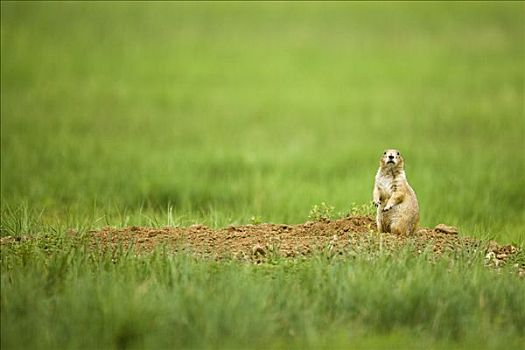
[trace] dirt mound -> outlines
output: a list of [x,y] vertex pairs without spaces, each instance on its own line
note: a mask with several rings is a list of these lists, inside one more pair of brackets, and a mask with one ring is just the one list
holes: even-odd
[[297,225],[275,224],[264,223],[255,225],[231,226],[220,229],[212,229],[202,225],[194,225],[187,228],[155,228],[133,227],[119,229],[107,228],[100,231],[91,232],[96,239],[104,245],[122,244],[123,242],[132,243],[140,251],[148,251],[160,244],[164,244],[176,250],[184,250],[199,254],[217,258],[230,257],[254,258],[275,254],[288,257],[307,254],[330,247],[341,249],[348,244],[348,240],[353,237],[357,238],[372,230],[373,220],[367,217],[353,217],[335,221],[309,222]]
[[148,252],[161,244],[175,251],[185,251],[199,255],[218,259],[225,258],[234,258],[259,262],[278,256],[291,257],[304,256],[314,252],[324,252],[330,254],[376,252],[380,250],[412,249],[416,253],[428,251],[438,254],[446,252],[462,252],[476,250],[484,250],[488,262],[499,266],[519,250],[513,246],[501,246],[494,242],[489,243],[467,237],[460,236],[456,228],[441,224],[432,229],[422,228],[414,236],[402,236],[386,233],[378,233],[375,229],[375,222],[371,217],[351,216],[334,221],[329,220],[293,225],[264,223],[256,225],[232,226],[220,229],[212,229],[202,225],[194,225],[187,228],[147,228],[143,227],[113,228],[105,228],[99,231],[90,232],[96,244],[104,246],[114,246],[131,243],[138,252]]
[[[525,276],[525,252],[512,245],[501,245],[493,241],[488,242],[460,235],[455,227],[439,224],[434,229],[422,228],[413,236],[403,236],[387,233],[378,233],[375,228],[375,222],[371,217],[357,216],[349,216],[335,221],[325,220],[293,225],[264,223],[255,225],[231,226],[220,229],[213,229],[203,225],[194,225],[186,228],[178,227],[152,228],[143,227],[109,228],[88,232],[87,239],[94,248],[117,249],[130,247],[137,253],[150,252],[161,245],[171,251],[183,251],[203,257],[215,259],[233,258],[258,263],[277,257],[301,257],[317,252],[333,255],[341,254],[360,255],[366,254],[371,255],[381,251],[397,252],[405,248],[416,254],[430,252],[437,256],[446,253],[461,255],[474,251],[484,253],[487,266],[499,267],[509,262],[516,266],[520,276]],[[28,240],[50,238],[33,236],[13,237],[7,236],[0,240],[1,245],[13,245]],[[79,237],[76,232],[70,231],[70,236]]]

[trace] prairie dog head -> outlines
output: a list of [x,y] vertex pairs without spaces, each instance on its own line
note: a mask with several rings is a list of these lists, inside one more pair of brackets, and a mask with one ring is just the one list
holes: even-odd
[[380,160],[380,167],[383,169],[403,169],[404,165],[404,160],[399,151],[400,150],[392,149],[387,149],[389,150],[385,150]]

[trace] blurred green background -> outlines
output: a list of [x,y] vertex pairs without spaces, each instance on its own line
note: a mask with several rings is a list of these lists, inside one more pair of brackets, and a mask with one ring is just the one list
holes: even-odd
[[207,224],[213,227],[258,221],[296,223],[307,221],[310,208],[323,202],[335,207],[335,213],[369,209],[378,159],[385,148],[399,148],[405,157],[408,178],[420,201],[422,226],[445,223],[459,226],[461,234],[525,244],[525,91],[525,2],[395,2],[256,2],[1,2],[1,235],[35,235],[35,239],[3,240],[0,252],[1,348],[248,348],[435,348],[518,348],[525,335],[524,283],[516,277],[523,255],[496,270],[485,266],[483,247],[454,252],[439,259],[402,250],[393,253],[373,249],[338,257],[320,254],[304,259],[279,259],[260,265],[231,261],[218,262],[162,251],[136,256],[123,247],[97,250],[87,236],[62,234],[105,226]]
[[398,147],[405,156],[407,175],[420,200],[422,225],[428,226],[443,222],[459,226],[462,233],[523,242],[523,227],[525,222],[524,3],[484,3],[181,3],[87,3],[1,2],[1,188],[3,220],[21,208],[52,223],[66,216],[81,220],[88,217],[92,226],[141,223],[144,217],[174,215],[180,224],[197,221],[219,226],[231,223],[247,223],[253,215],[265,221],[295,223],[304,221],[313,205],[324,201],[345,212],[354,204],[369,203],[379,156],[384,148]]

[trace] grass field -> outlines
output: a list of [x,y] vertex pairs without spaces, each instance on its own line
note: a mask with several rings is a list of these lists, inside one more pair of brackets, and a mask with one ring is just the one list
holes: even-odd
[[446,258],[434,264],[401,251],[397,257],[375,252],[356,258],[327,259],[319,255],[303,261],[280,260],[264,266],[211,262],[161,251],[139,258],[123,252],[94,251],[64,235],[70,229],[85,231],[105,226],[206,224],[214,227],[258,221],[293,223],[305,222],[313,205],[326,202],[342,213],[371,201],[373,179],[382,150],[391,147],[399,148],[405,156],[408,179],[419,196],[422,226],[432,226],[442,222],[460,227],[461,234],[525,246],[525,64],[525,4],[517,2],[415,3],[86,3],[1,2],[1,235],[48,237],[1,249],[1,344],[3,348],[163,348],[194,347],[237,348],[349,348],[428,348],[517,347],[525,341],[525,285],[506,266],[500,274],[485,268],[479,252]]

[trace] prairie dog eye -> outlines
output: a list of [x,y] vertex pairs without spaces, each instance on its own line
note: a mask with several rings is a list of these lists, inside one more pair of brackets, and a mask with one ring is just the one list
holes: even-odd
[[399,151],[398,153],[397,151],[397,155],[400,155]]
[[384,152],[384,155],[386,155],[386,152]]

